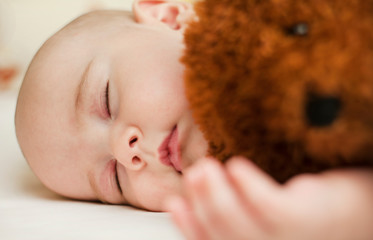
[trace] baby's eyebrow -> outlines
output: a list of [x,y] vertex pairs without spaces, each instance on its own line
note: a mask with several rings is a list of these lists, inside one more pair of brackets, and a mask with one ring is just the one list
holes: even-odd
[[78,109],[80,104],[81,104],[82,94],[82,90],[85,83],[86,82],[88,73],[92,65],[93,60],[91,60],[88,64],[84,71],[76,91],[75,98],[75,107],[76,111]]
[[98,200],[104,203],[108,203],[104,196],[99,189],[97,182],[95,178],[94,172],[91,170],[92,171],[88,171],[87,175],[89,182],[90,185]]

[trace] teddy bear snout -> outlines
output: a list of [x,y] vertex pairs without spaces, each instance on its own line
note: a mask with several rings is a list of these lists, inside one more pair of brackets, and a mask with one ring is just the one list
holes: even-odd
[[342,106],[341,100],[337,97],[331,96],[327,96],[309,95],[305,108],[306,119],[309,125],[313,127],[327,127],[333,124],[337,119],[341,110]]

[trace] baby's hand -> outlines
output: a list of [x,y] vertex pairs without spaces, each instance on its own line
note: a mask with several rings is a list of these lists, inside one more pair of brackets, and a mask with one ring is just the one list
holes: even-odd
[[187,239],[233,239],[258,239],[262,240],[273,239],[299,240],[310,239],[336,239],[340,240],[345,239],[364,240],[373,239],[373,170],[352,169],[346,170],[335,170],[316,175],[306,174],[297,176],[284,185],[278,184],[248,160],[240,158],[235,158],[228,161],[225,167],[215,160],[207,159],[197,164],[187,171],[185,178],[186,197],[175,197],[168,202],[168,207],[175,222]]

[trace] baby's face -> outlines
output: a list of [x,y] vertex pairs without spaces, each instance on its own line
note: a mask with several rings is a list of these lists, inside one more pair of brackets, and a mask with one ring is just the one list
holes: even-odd
[[[17,112],[17,134],[25,155],[34,171],[45,185],[58,193],[71,198],[102,201],[117,204],[127,204],[155,211],[164,210],[162,206],[163,201],[168,195],[181,193],[181,177],[184,170],[197,159],[204,156],[207,148],[206,143],[193,120],[184,94],[183,81],[183,67],[179,61],[183,49],[181,32],[152,26],[134,25],[127,29],[114,19],[111,24],[100,23],[89,25],[89,30],[78,31],[56,37],[47,43],[30,68],[20,95]],[[120,14],[107,12],[102,17],[110,19],[110,14]]]

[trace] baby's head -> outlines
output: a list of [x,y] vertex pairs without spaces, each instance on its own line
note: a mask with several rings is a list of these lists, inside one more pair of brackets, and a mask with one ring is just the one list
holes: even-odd
[[206,153],[206,143],[193,120],[184,94],[183,81],[183,67],[179,61],[183,49],[182,32],[188,17],[192,12],[191,6],[185,3],[172,1],[134,1],[134,16],[125,11],[100,11],[87,14],[75,20],[50,38],[37,53],[29,67],[19,94],[15,121],[18,140],[26,159],[34,172],[47,187],[60,194],[72,198],[86,200],[97,200],[117,204],[128,204],[142,208],[158,211],[164,210],[163,201],[168,195],[181,193],[181,175],[183,170]]

